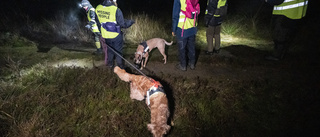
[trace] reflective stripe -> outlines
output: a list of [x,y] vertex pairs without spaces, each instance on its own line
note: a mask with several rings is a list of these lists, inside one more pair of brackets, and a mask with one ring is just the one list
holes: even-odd
[[149,48],[149,46],[147,46],[147,48],[143,51],[146,52],[147,52]]
[[[116,21],[112,21],[112,23],[118,23]],[[101,22],[101,24],[105,23],[107,22]]]
[[111,23],[116,24],[116,12],[118,8],[117,7],[112,5],[113,6],[108,6],[98,5],[96,9],[95,10],[96,13],[101,25],[100,28],[102,37],[108,39],[112,39],[118,36],[119,34],[118,32],[108,31],[106,27],[105,29],[103,26],[104,23],[103,22],[107,23]]
[[294,1],[295,0],[285,0],[283,3]]
[[180,22],[184,22],[186,20],[184,18],[180,18],[179,21]]
[[299,7],[304,6],[308,4],[308,1],[304,2],[302,2],[290,5],[278,7],[274,7],[274,10],[285,10]]
[[194,19],[186,18],[186,15],[181,12],[182,11],[186,11],[186,5],[187,7],[186,0],[180,0],[180,3],[181,7],[180,5],[179,21],[177,27],[182,29],[182,33],[181,33],[183,37],[183,32],[184,34],[183,30],[186,30],[197,26],[197,21]]
[[226,5],[226,0],[219,0],[218,3],[217,8],[218,8],[222,7]]
[[[111,22],[117,24],[117,22],[115,21],[113,21]],[[101,22],[101,24],[105,23],[107,22]]]

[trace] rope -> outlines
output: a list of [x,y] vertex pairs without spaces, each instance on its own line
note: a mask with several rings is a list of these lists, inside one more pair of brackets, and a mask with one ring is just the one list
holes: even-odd
[[[159,82],[156,82],[154,79],[150,78],[147,76],[141,71],[134,66],[132,65],[134,64],[132,64],[123,57],[111,47],[110,46],[106,44],[113,52],[124,60],[131,66],[139,72],[144,76],[149,79],[153,84],[154,82],[154,84],[151,88],[152,88],[156,85],[158,87]],[[148,102],[148,106],[150,104],[149,93],[149,91],[150,89],[147,91]]]
[[131,63],[123,57],[116,51],[111,47],[108,45],[106,46],[110,48],[108,49],[111,49],[114,53],[120,57],[132,67],[135,69],[144,76],[147,77],[143,72],[138,69]]

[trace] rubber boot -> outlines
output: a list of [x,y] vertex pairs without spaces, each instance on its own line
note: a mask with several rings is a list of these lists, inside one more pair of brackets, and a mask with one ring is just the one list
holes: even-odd
[[97,48],[97,50],[93,53],[96,55],[102,54],[103,52],[101,47],[100,42],[95,42],[95,44]]
[[274,57],[279,58],[277,59],[282,60],[284,57],[286,53],[287,49],[285,45],[286,44],[276,44],[274,52]]
[[285,46],[285,44],[282,44],[276,43],[274,47],[274,49],[273,54],[265,57],[265,59],[274,61],[278,61],[283,59],[285,55],[287,50]]

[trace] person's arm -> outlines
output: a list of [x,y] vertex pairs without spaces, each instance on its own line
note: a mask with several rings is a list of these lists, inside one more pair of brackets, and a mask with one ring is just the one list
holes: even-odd
[[116,12],[116,20],[118,25],[122,28],[128,28],[135,23],[134,22],[133,20],[128,20],[124,19],[122,11],[118,8]]
[[218,2],[221,0],[209,0],[209,4],[207,6],[208,13],[212,15],[214,14],[217,8],[218,4]]
[[101,33],[101,24],[98,17],[96,13],[95,14],[95,18],[96,16],[95,20],[98,28]]
[[172,35],[175,36],[175,32],[176,32],[179,21],[179,17],[180,9],[181,9],[180,0],[174,0],[172,15]]
[[91,19],[91,21],[89,23],[91,26],[96,23],[95,18],[96,17],[94,9],[92,10],[90,9],[89,11],[89,15]]

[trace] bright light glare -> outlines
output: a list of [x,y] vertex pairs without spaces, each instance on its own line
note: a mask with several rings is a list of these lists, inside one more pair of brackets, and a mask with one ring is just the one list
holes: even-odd
[[[271,47],[272,41],[262,40],[250,39],[246,38],[242,38],[230,35],[226,35],[221,33],[221,47],[226,47],[234,45],[247,45],[247,46],[259,49],[267,49]],[[200,29],[197,34],[197,38],[198,42],[202,44],[206,47],[207,45],[206,37],[206,33],[205,29]]]
[[105,65],[104,62],[105,61],[95,61],[87,59],[71,59],[73,60],[68,60],[60,61],[52,63],[41,64],[37,64],[30,68],[21,70],[20,75],[21,76],[23,76],[28,75],[33,73],[39,76],[42,75],[43,75],[43,70],[47,68],[46,67],[50,66],[58,68],[63,67],[77,67],[90,69],[91,68],[100,66]]
[[71,60],[67,60],[56,62],[51,64],[51,66],[56,67],[74,67],[89,68],[93,68],[95,66],[99,66],[104,62],[102,61],[96,61],[85,59],[73,59]]
[[78,3],[79,8],[82,8],[82,4],[80,3]]

